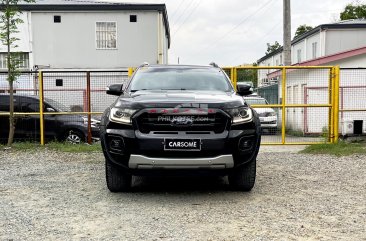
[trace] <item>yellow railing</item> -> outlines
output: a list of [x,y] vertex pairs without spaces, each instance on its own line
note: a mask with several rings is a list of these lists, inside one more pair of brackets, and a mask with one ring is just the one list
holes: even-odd
[[[272,70],[281,71],[281,86],[282,100],[281,104],[257,105],[252,105],[253,108],[282,108],[281,115],[281,142],[262,143],[262,144],[279,145],[301,145],[318,144],[321,142],[286,142],[286,108],[309,108],[326,107],[330,109],[329,114],[329,124],[328,122],[329,130],[328,139],[325,143],[337,143],[339,136],[338,130],[339,126],[339,80],[340,70],[339,66],[241,66],[239,67],[224,67],[223,69],[228,72],[233,85],[236,89],[238,78],[238,70]],[[287,104],[286,102],[287,70],[297,70],[300,69],[304,70],[325,69],[329,69],[329,81],[328,85],[329,93],[329,100],[328,104]]]
[[[329,108],[329,119],[328,121],[329,131],[327,143],[335,143],[338,141],[339,129],[339,112],[346,111],[358,111],[361,109],[339,109],[339,78],[340,70],[338,66],[260,66],[261,67],[253,66],[246,66],[244,67],[232,67],[222,68],[226,71],[230,71],[229,75],[235,88],[236,88],[238,77],[238,70],[252,69],[259,70],[263,69],[281,71],[283,72],[280,74],[281,80],[282,103],[281,101],[280,104],[258,105],[251,105],[255,108],[282,108],[281,113],[281,141],[277,142],[265,143],[262,144],[279,145],[317,144],[321,142],[291,142],[287,141],[286,130],[286,108]],[[329,69],[329,81],[328,85],[329,93],[329,98],[328,103],[318,104],[297,104],[287,103],[286,93],[287,77],[287,70],[291,70],[302,69]],[[91,115],[99,115],[103,112],[91,112],[90,105],[90,92],[87,96],[89,104],[87,111],[79,112],[44,112],[43,109],[44,92],[43,87],[43,74],[40,70],[38,74],[39,95],[40,101],[39,112],[34,112],[30,113],[26,112],[18,112],[13,114],[17,116],[26,115],[40,115],[40,141],[41,145],[44,145],[44,117],[48,115],[69,115],[82,114],[87,115],[89,120]],[[128,77],[132,76],[135,68],[128,68]],[[1,112],[0,115],[9,115],[9,113]]]

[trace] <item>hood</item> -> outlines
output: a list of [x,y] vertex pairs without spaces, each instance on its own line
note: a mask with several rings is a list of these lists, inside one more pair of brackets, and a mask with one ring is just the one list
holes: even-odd
[[117,101],[115,105],[117,107],[123,106],[140,109],[140,108],[159,107],[174,107],[181,104],[206,104],[212,108],[232,108],[241,106],[246,105],[242,97],[237,95],[233,92],[211,91],[199,91],[173,90],[163,91],[157,90],[155,91],[139,91],[125,95],[121,96]]

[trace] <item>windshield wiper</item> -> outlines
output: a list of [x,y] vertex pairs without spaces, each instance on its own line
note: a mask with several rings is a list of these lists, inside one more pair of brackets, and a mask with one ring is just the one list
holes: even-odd
[[151,89],[133,89],[135,90],[130,90],[130,92],[144,91],[147,90],[153,90]]
[[173,88],[171,89],[138,89],[130,90],[131,94],[132,93],[139,91],[153,90],[157,91],[162,90],[180,90],[184,91],[182,90],[188,90],[184,88]]
[[184,88],[173,88],[171,89],[160,89],[163,90],[188,90]]

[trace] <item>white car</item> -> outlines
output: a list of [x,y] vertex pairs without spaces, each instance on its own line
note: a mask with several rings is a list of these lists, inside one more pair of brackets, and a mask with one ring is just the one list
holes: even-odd
[[[260,107],[262,108],[254,108],[258,115],[261,123],[261,128],[267,130],[271,133],[276,133],[277,129],[277,123],[278,125],[277,118],[277,114],[274,109],[270,108],[266,108]],[[245,100],[248,105],[267,105],[269,104],[266,99],[263,98],[258,96],[246,96],[248,97],[244,97]]]

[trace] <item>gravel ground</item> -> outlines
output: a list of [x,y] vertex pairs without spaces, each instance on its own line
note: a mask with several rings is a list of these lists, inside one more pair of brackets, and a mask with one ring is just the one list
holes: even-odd
[[250,193],[230,192],[226,179],[214,178],[137,178],[134,183],[134,192],[114,194],[105,189],[103,158],[100,153],[77,154],[63,153],[46,150],[38,151],[0,151],[0,240],[68,240],[72,239],[99,240],[366,240],[366,156],[357,155],[339,158],[323,155],[307,155],[290,152],[278,152],[279,146],[274,153],[267,147],[259,155],[256,187]]

